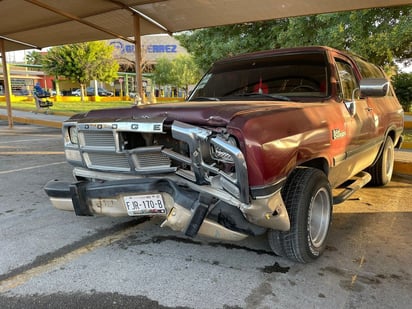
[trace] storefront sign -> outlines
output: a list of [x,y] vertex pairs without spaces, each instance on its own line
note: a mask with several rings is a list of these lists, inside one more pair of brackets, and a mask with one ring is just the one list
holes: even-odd
[[176,53],[177,51],[177,45],[149,45],[147,46],[146,47],[146,52],[149,53]]
[[[144,46],[143,45],[143,50],[144,49],[146,53],[177,53],[177,45],[175,44],[152,44]],[[112,41],[111,40],[110,45],[114,46],[121,54],[134,54],[135,52],[135,46],[131,44],[125,44],[124,42],[120,41]]]

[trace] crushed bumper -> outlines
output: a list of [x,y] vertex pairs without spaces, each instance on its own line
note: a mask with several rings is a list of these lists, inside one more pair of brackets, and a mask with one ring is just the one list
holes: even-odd
[[56,208],[66,210],[74,210],[77,216],[107,215],[110,216],[128,216],[126,208],[123,204],[122,197],[128,194],[135,194],[153,192],[164,192],[166,207],[169,212],[173,204],[177,203],[186,208],[192,208],[198,194],[191,191],[186,191],[175,185],[172,181],[165,179],[145,179],[137,179],[119,180],[100,182],[81,182],[70,183],[58,181],[49,181],[44,188],[52,203]]
[[239,240],[251,235],[259,235],[264,233],[267,228],[282,230],[288,230],[290,225],[288,216],[279,192],[270,198],[255,200],[250,205],[237,207],[230,205],[209,193],[199,192],[185,186],[180,186],[170,179],[145,178],[133,179],[114,180],[104,181],[82,181],[71,183],[53,180],[47,183],[44,188],[54,207],[63,210],[75,211],[76,215],[83,216],[101,215],[119,217],[128,215],[123,196],[153,193],[161,193],[167,213],[155,215],[166,218],[162,225],[174,230],[184,232],[189,236],[194,236],[198,233],[202,235],[214,238],[232,240]]

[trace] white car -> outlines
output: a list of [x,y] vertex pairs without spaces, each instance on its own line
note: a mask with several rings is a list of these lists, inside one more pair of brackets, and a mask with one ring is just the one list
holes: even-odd
[[81,96],[81,89],[76,89],[72,91],[71,90],[71,95],[76,96]]

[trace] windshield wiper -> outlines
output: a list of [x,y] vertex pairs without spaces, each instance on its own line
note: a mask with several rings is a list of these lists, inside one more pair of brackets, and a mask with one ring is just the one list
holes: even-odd
[[220,101],[220,99],[215,97],[197,97],[190,99],[190,101]]
[[235,96],[252,97],[262,97],[269,98],[277,100],[287,101],[291,101],[292,100],[288,97],[282,95],[270,94],[266,94],[262,93],[252,92],[253,93],[249,93],[235,94]]

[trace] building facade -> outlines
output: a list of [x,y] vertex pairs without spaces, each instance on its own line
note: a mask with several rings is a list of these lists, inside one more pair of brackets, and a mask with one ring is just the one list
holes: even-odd
[[[25,65],[25,59],[19,59],[14,65],[19,65],[12,69],[11,83],[13,95],[28,95],[33,89],[34,85],[38,84],[43,88],[54,91],[57,87],[61,95],[70,95],[73,91],[81,86],[63,78],[56,81],[54,77],[47,76],[40,68],[36,68]],[[135,46],[129,42],[119,39],[106,40],[108,44],[114,47],[114,57],[119,63],[122,69],[118,78],[109,84],[98,83],[97,87],[102,87],[114,92],[117,96],[128,95],[133,95],[135,92]],[[161,34],[163,35],[150,35],[141,37],[142,51],[142,61],[145,71],[149,70],[155,66],[158,58],[165,57],[171,60],[181,54],[188,54],[186,49],[182,47],[176,39],[169,35]],[[143,85],[145,89],[147,96],[155,90],[149,75],[143,75]],[[1,65],[0,68],[0,97],[3,93],[4,89]],[[96,83],[92,81],[90,86],[94,86]],[[13,66],[13,60],[11,58],[10,65]]]

